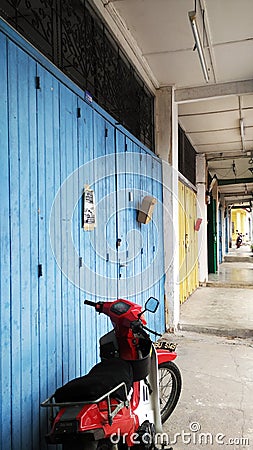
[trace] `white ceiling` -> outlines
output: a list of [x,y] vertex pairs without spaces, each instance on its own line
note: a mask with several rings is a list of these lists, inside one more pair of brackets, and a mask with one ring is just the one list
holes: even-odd
[[[216,174],[219,180],[231,180],[236,182],[241,178],[245,179],[243,192],[253,192],[253,176],[248,168],[253,166],[250,161],[253,154],[253,88],[244,92],[243,88],[238,90],[233,86],[226,97],[216,96],[223,90],[218,91],[213,88],[228,82],[242,82],[253,79],[253,0],[196,0],[197,23],[204,46],[205,56],[208,68],[211,99],[204,96],[196,101],[179,103],[179,121],[197,152],[206,154],[211,175]],[[177,90],[188,88],[190,94],[193,87],[207,86],[201,68],[197,51],[193,51],[194,40],[187,12],[195,9],[195,0],[92,0],[104,16],[112,30],[125,45],[130,47],[135,60],[144,71],[155,88],[173,85]],[[240,119],[243,119],[244,133],[244,147],[243,149],[240,127]],[[229,184],[226,188],[228,194],[233,188]],[[205,27],[203,27],[203,10]]]

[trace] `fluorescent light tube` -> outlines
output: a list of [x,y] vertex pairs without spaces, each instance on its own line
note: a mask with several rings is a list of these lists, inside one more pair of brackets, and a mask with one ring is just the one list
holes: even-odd
[[243,152],[245,149],[245,138],[244,127],[244,123],[243,119],[240,119],[240,130],[241,136],[242,146]]
[[202,69],[206,82],[210,81],[209,80],[209,77],[208,70],[205,59],[204,52],[196,22],[196,12],[191,10],[188,14],[190,21],[194,37],[195,42],[199,57]]

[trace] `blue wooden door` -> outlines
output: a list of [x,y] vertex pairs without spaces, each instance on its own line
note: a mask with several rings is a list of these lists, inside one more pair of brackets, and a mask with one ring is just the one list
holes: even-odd
[[[118,297],[128,298],[143,305],[150,296],[154,296],[160,300],[161,306],[156,316],[150,315],[149,321],[157,331],[160,324],[164,324],[163,295],[164,288],[163,251],[161,244],[163,233],[162,180],[161,163],[156,157],[133,141],[126,135],[117,129],[116,136],[116,148],[117,222],[116,230],[117,234],[118,272]],[[138,211],[143,199],[147,195],[154,197],[157,201],[152,219],[147,225],[137,222]]]
[[225,213],[225,252],[228,253],[229,249],[229,217],[228,208],[226,208]]
[[[83,300],[87,298],[95,301],[123,296],[143,304],[150,294],[159,298],[161,303],[155,318],[151,314],[149,325],[158,331],[164,331],[163,283],[162,180],[160,161],[122,128],[118,128],[113,119],[97,106],[86,103],[81,92],[24,42],[10,30],[11,39],[0,31],[0,176],[1,186],[0,247],[1,327],[0,342],[1,362],[0,377],[1,397],[0,420],[0,448],[7,450],[25,450],[46,449],[44,437],[48,427],[47,413],[39,407],[40,402],[54,392],[56,388],[70,379],[84,374],[99,358],[97,341],[111,326],[107,319],[84,307]],[[83,191],[85,185],[94,190],[96,201],[97,226],[93,231],[85,232],[82,225]],[[155,196],[157,202],[152,221],[146,225],[137,223],[138,206],[145,195]]]
[[222,239],[222,225],[223,227],[222,220],[222,211],[220,207],[219,209],[219,263],[222,263],[223,252]]

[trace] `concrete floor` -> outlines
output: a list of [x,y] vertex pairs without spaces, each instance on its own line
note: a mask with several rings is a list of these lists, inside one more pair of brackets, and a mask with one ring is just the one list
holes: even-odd
[[253,253],[248,245],[244,245],[238,249],[234,248],[230,248],[229,252],[225,257],[225,262],[219,265],[219,270],[217,274],[209,274],[208,286],[213,286],[223,284],[224,286],[239,287],[246,287],[253,288]]
[[248,246],[244,246],[239,249],[231,249],[227,257],[231,261],[220,264],[218,274],[209,274],[209,282],[206,287],[201,287],[195,291],[181,307],[180,320],[180,324],[179,329],[186,331],[208,332],[212,334],[235,337],[253,337],[253,257],[251,262],[247,262],[251,257],[251,253]]
[[212,334],[235,337],[253,337],[253,290],[249,289],[221,287],[201,287],[195,291],[193,295],[181,306],[180,329],[185,331],[208,332]]
[[172,415],[164,425],[164,431],[170,438],[172,447],[176,450],[197,449],[217,450],[222,449],[253,449],[253,292],[252,288],[253,280],[253,265],[250,261],[249,248],[242,248],[237,251],[233,248],[229,254],[228,262],[223,263],[220,267],[219,273],[209,277],[214,280],[206,287],[201,287],[181,306],[180,329],[173,335],[164,335],[170,340],[178,343],[178,357],[175,362],[181,370],[183,382],[183,388],[180,400]]
[[216,283],[237,287],[241,287],[245,286],[253,288],[253,262],[242,262],[238,261],[231,264],[231,262],[225,262],[220,265],[219,273],[215,274],[209,274],[209,280],[207,285],[210,286]]
[[[175,361],[181,371],[183,383],[182,393],[177,407],[164,425],[164,431],[169,438],[174,450],[193,450],[252,449],[253,445],[253,349],[252,339],[231,339],[203,334],[184,332],[179,332],[173,339],[178,345],[178,357]],[[172,340],[170,335],[168,339]]]

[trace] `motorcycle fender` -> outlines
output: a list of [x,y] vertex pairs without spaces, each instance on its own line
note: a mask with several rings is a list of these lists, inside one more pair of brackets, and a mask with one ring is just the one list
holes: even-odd
[[177,357],[177,353],[176,352],[172,352],[167,350],[161,349],[156,348],[157,357],[158,361],[158,365],[159,365],[165,362],[172,361]]

